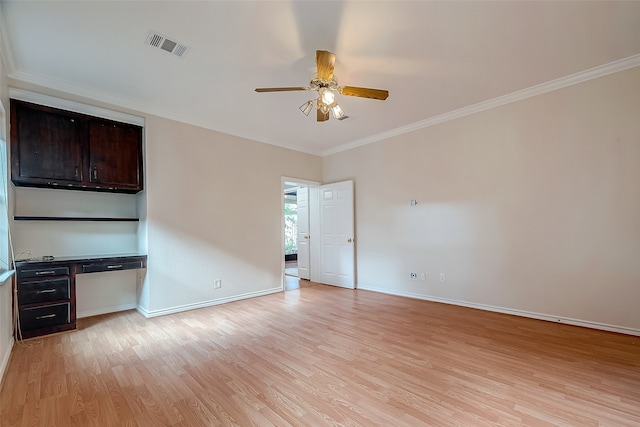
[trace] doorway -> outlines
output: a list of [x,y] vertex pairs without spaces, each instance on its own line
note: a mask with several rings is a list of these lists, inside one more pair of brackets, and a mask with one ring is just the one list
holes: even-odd
[[317,255],[312,253],[310,237],[311,233],[311,222],[313,199],[318,183],[310,181],[291,179],[282,177],[282,197],[283,261],[283,285],[285,290],[297,289],[309,285],[311,277],[311,264]]
[[286,291],[292,286],[297,288],[309,281],[353,289],[355,288],[354,190],[353,181],[346,181],[323,185],[313,182],[282,178],[282,215],[283,257],[282,268],[283,285]]
[[284,215],[284,251],[285,275],[292,277],[299,277],[298,264],[298,192],[300,187],[297,183],[285,182],[283,190],[283,199],[284,203],[283,207]]

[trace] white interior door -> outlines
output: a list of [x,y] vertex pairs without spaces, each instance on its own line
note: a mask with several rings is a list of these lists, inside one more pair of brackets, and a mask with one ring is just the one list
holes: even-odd
[[299,187],[297,191],[297,248],[298,252],[297,256],[298,270],[298,278],[310,280],[310,272],[309,268],[310,260],[310,244],[309,240],[310,236],[309,205],[309,187]]
[[355,287],[354,200],[353,181],[346,181],[327,185],[320,187],[320,257],[320,279],[322,283],[354,289]]

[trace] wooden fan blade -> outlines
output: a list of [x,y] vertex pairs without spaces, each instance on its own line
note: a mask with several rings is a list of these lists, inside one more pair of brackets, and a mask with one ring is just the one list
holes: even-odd
[[290,91],[295,91],[308,90],[311,88],[307,87],[279,87],[275,88],[256,88],[255,91],[258,92],[271,92]]
[[317,50],[316,52],[317,74],[319,79],[330,81],[332,80],[333,76],[335,61],[335,55],[334,53],[322,50]]
[[323,122],[329,120],[329,112],[324,113],[319,109],[317,109],[317,121],[319,122]]
[[339,92],[344,95],[368,98],[372,99],[383,100],[387,99],[389,92],[385,90],[366,88],[355,87],[349,86],[344,86],[339,88]]

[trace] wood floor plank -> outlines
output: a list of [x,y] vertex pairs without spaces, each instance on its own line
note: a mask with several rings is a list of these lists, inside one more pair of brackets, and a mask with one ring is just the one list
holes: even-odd
[[5,426],[300,426],[595,426],[602,425],[628,427],[640,425],[640,341],[637,337],[357,290],[349,290],[308,283],[296,290],[150,319],[131,311],[80,319],[77,330],[15,343],[0,392],[0,425]]

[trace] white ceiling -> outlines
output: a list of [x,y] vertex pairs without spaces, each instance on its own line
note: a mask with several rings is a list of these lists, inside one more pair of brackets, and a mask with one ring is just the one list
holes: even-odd
[[[449,113],[620,60],[626,67],[640,65],[640,1],[577,2],[339,1],[42,1],[0,1],[2,49],[10,78],[72,94],[249,138],[316,154],[327,154],[412,129]],[[315,50],[336,52],[335,72],[340,84],[390,90],[387,101],[341,96],[337,99],[348,116],[348,120],[317,123],[313,114],[306,118],[297,107],[313,97],[310,92],[255,93],[255,87],[306,86],[315,70]],[[181,58],[144,44],[151,30],[188,45],[189,51]]]

